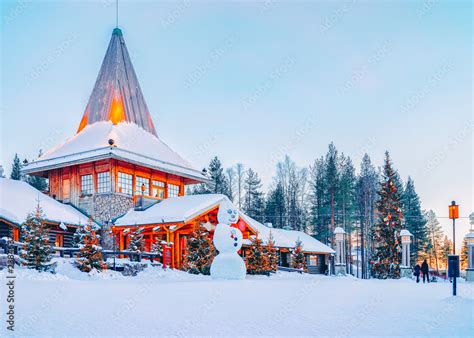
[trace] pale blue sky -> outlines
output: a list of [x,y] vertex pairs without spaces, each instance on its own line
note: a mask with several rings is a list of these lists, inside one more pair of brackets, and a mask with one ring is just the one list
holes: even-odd
[[[120,2],[120,25],[160,138],[198,168],[204,167],[214,155],[218,155],[226,166],[241,162],[254,168],[268,185],[274,172],[273,165],[287,153],[301,166],[307,166],[326,151],[328,143],[333,141],[339,150],[352,157],[358,163],[366,150],[377,165],[381,164],[384,151],[389,150],[403,178],[412,175],[425,208],[433,208],[439,216],[446,216],[448,203],[455,198],[461,206],[461,215],[466,216],[473,210],[472,87],[472,8],[470,2],[451,1],[389,2],[241,2]],[[115,23],[115,0],[94,2],[66,1],[5,1],[2,5],[2,43],[1,162],[8,171],[15,151],[28,158],[34,157],[39,148],[48,149],[75,133],[97,75]],[[459,234],[467,233],[468,220],[461,220]],[[441,219],[445,229],[451,229],[449,220]]]

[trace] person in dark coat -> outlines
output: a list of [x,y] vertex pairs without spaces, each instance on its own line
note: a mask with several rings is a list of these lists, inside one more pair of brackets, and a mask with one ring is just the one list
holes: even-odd
[[421,271],[423,274],[423,283],[425,283],[425,276],[429,284],[429,267],[427,262],[425,258],[421,266]]
[[421,268],[419,264],[417,263],[415,267],[414,268],[414,276],[416,276],[416,283],[419,283],[420,279],[419,280],[420,272]]

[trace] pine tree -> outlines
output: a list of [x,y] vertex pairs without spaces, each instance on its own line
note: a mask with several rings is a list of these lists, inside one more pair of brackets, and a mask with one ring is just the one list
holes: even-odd
[[183,269],[193,274],[199,274],[210,275],[210,267],[215,254],[215,249],[207,229],[201,225],[197,225],[187,242],[187,246],[183,264]]
[[5,178],[4,171],[4,169],[2,165],[0,165],[0,178]]
[[285,225],[286,212],[285,203],[285,199],[284,190],[281,182],[278,182],[275,188],[269,192],[265,207],[265,217],[266,222],[272,223],[273,227],[278,228],[283,228]]
[[325,185],[327,190],[328,206],[330,216],[328,233],[330,237],[326,242],[331,243],[334,245],[334,236],[331,235],[334,233],[336,218],[336,205],[339,182],[338,157],[338,152],[336,148],[332,142],[331,142],[329,146],[325,161],[325,174],[324,172]]
[[372,164],[369,155],[365,154],[362,159],[360,173],[357,183],[357,201],[360,229],[360,245],[362,272],[361,270],[362,278],[364,279],[368,278],[368,257],[371,257],[373,246],[369,233],[371,233],[374,222],[375,209],[375,205],[377,198],[378,174],[375,168]]
[[35,212],[28,215],[21,228],[23,234],[24,242],[23,248],[20,254],[21,258],[21,264],[30,269],[35,269],[39,271],[47,271],[54,272],[54,264],[51,264],[51,248],[49,244],[49,239],[48,230],[44,222],[45,216],[38,202]]
[[74,233],[72,243],[73,247],[79,248],[83,243],[84,242],[83,239],[86,233],[83,226],[80,225],[82,224],[79,224]]
[[452,242],[447,236],[448,235],[445,235],[442,243],[440,252],[441,262],[442,266],[446,269],[448,264],[447,263],[448,255],[452,254],[453,243]]
[[82,271],[88,273],[95,269],[100,272],[108,267],[103,260],[101,251],[102,249],[99,244],[100,237],[97,233],[98,227],[93,223],[92,218],[89,218],[89,222],[83,228],[83,230],[80,236],[80,241],[79,248],[80,248],[76,262],[77,267]]
[[468,252],[467,239],[468,238],[464,237],[461,250],[460,265],[462,270],[466,270],[468,267]]
[[[36,188],[36,189],[40,191],[44,191],[48,189],[48,183],[46,178],[39,176],[31,175],[27,175],[26,177],[26,181],[32,186]],[[42,150],[40,149],[38,154],[38,158],[42,156]]]
[[378,193],[381,199],[377,201],[378,220],[375,226],[373,236],[374,236],[375,246],[374,258],[375,262],[372,268],[372,272],[373,276],[380,279],[395,278],[400,278],[400,270],[399,266],[400,260],[400,232],[402,228],[403,213],[401,207],[401,196],[398,189],[397,174],[393,168],[388,152],[386,152],[382,180]]
[[338,223],[341,224],[347,235],[347,241],[345,241],[346,247],[345,251],[346,255],[345,259],[347,272],[351,274],[353,273],[352,268],[352,233],[355,227],[355,219],[354,215],[356,212],[356,180],[355,169],[351,159],[342,154],[340,160],[340,176],[339,187],[337,195],[337,207],[339,215],[338,219]]
[[275,272],[278,268],[279,258],[273,235],[271,231],[270,232],[270,236],[269,234],[268,242],[265,248],[265,254],[267,255],[268,261],[268,266],[270,270]]
[[11,172],[10,179],[15,180],[21,180],[22,178],[22,176],[21,171],[22,167],[18,154],[15,153],[15,155],[13,161],[12,168]]
[[306,272],[307,270],[306,258],[303,251],[302,241],[298,238],[295,244],[295,248],[291,250],[292,254],[292,258],[291,259],[293,268],[302,270]]
[[223,194],[232,199],[231,191],[230,191],[228,179],[224,173],[224,168],[223,170],[222,163],[216,155],[211,161],[208,168],[202,171],[209,180],[208,182],[201,184],[195,186],[191,194]]
[[263,194],[260,190],[262,186],[261,181],[256,172],[255,173],[250,167],[247,171],[245,181],[245,193],[244,210],[246,214],[255,219],[263,223],[264,219],[265,206],[264,203]]
[[311,210],[311,222],[313,225],[313,231],[316,239],[324,243],[329,244],[329,239],[331,235],[329,232],[328,221],[328,210],[326,206],[326,182],[324,178],[325,170],[324,158],[322,157],[315,161],[313,166],[311,168],[311,176],[312,180],[311,185],[310,206]]
[[440,263],[440,253],[442,244],[443,232],[440,224],[433,210],[428,210],[424,215],[427,221],[428,242],[426,250],[427,250],[430,266],[435,266],[438,273],[439,273]]
[[144,251],[144,249],[143,228],[137,227],[130,234],[130,240],[128,249],[129,251],[135,255],[130,256],[132,261],[132,256],[137,262],[139,259],[139,254]]
[[268,275],[269,271],[271,270],[269,264],[269,258],[265,251],[265,249],[260,238],[256,235],[252,240],[249,253],[246,260],[247,270],[247,274],[258,275],[264,274]]
[[158,255],[161,259],[163,256],[163,243],[159,240],[157,240],[157,241],[153,243],[151,248],[151,252]]
[[416,262],[420,256],[424,253],[429,242],[428,239],[428,230],[426,226],[427,222],[421,210],[420,200],[415,190],[414,183],[410,176],[408,180],[402,196],[402,206],[405,222],[405,227],[410,231],[413,236],[412,248],[411,253],[412,262]]

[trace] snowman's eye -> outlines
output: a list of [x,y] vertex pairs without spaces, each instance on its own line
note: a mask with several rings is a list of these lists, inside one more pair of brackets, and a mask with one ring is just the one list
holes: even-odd
[[230,209],[228,209],[228,213],[231,214],[232,214],[232,210]]

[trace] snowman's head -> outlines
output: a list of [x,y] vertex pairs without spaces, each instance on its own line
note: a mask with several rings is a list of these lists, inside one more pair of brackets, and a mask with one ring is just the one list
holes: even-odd
[[233,224],[237,223],[238,219],[238,214],[237,210],[233,205],[233,204],[228,201],[223,201],[220,205],[217,217],[219,223],[228,224]]

